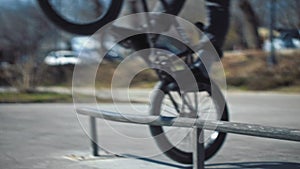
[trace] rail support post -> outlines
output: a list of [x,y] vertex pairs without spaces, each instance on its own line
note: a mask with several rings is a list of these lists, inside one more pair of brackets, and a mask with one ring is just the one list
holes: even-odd
[[90,122],[91,140],[92,152],[93,156],[99,156],[97,141],[97,137],[96,124],[96,118],[92,116],[90,116]]
[[193,127],[193,150],[194,148],[193,155],[193,169],[204,169],[205,154],[204,143],[204,134],[202,129],[195,127]]

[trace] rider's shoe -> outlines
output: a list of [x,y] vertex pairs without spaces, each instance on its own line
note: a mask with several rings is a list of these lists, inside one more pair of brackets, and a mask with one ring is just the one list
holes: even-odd
[[208,73],[207,69],[203,63],[199,60],[195,62],[193,66],[190,67],[190,69],[192,72],[195,78],[198,83],[204,83],[208,84],[210,81],[209,73]]

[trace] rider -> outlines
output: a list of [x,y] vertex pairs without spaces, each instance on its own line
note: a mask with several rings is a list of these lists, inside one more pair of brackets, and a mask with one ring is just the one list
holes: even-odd
[[[230,4],[230,0],[205,0],[205,4],[208,22],[209,23],[205,26],[199,22],[195,23],[195,24],[199,29],[203,30],[208,38],[215,48],[219,55],[219,57],[222,57],[222,47],[225,40],[225,37],[227,33],[229,25],[229,17],[230,13],[229,10]],[[165,2],[169,4],[170,6],[174,6],[173,10],[167,13],[173,14],[177,11],[179,10],[176,8],[178,1],[172,0],[166,0]],[[184,3],[184,0],[183,1],[180,3]]]
[[[228,29],[229,25],[229,21],[230,11],[229,12],[230,4],[230,0],[205,0],[205,4],[207,16],[207,20],[208,24],[205,26],[200,22],[195,23],[196,26],[205,33],[206,37],[201,39],[199,43],[203,46],[208,45],[211,43],[217,52],[219,57],[222,58],[223,54],[222,49]],[[208,71],[209,71],[213,61],[208,61],[214,58],[206,59],[205,65],[201,62],[203,62],[200,58],[195,62],[193,72],[198,72],[195,73],[196,79],[200,79],[208,81],[209,79]],[[176,14],[177,9],[175,4],[179,2],[175,0],[164,0],[169,6],[173,6],[173,9],[168,12],[170,14]],[[180,2],[184,4],[184,0]],[[162,42],[163,45],[167,43]]]

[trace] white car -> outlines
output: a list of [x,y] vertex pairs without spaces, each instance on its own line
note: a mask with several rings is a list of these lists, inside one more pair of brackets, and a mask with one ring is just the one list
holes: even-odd
[[51,52],[45,57],[44,62],[47,64],[52,66],[63,65],[71,64],[72,65],[79,64],[81,62],[78,56],[75,52],[71,51],[67,51],[64,50],[60,51],[55,51]]

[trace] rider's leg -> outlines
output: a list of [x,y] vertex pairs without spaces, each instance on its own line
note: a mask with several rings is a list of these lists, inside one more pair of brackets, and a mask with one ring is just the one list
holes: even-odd
[[218,52],[220,57],[222,57],[222,46],[223,46],[228,29],[229,25],[229,17],[230,13],[229,10],[230,4],[230,0],[206,0],[205,4],[207,11],[207,16],[208,24],[204,29],[205,34],[214,46],[217,51]]
[[[207,18],[208,24],[205,26],[199,22],[195,24],[199,29],[203,30],[206,36],[201,39],[199,43],[203,47],[200,53],[199,52],[200,58],[194,63],[194,69],[198,69],[198,73],[203,77],[209,79],[209,72],[213,63],[223,56],[222,47],[223,46],[228,29],[229,25],[229,17],[230,13],[229,10],[230,4],[230,0],[205,0],[205,4],[207,12]],[[210,44],[212,44],[218,54],[217,58],[212,50]]]
[[[185,2],[185,0],[163,0],[162,3],[163,1],[168,8],[167,11],[164,12],[172,15],[178,15],[178,14],[180,11]],[[164,9],[163,4],[159,3],[157,3],[154,8],[153,10],[155,13],[155,11],[159,12],[164,11]]]

